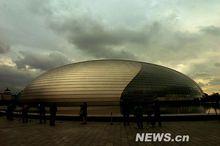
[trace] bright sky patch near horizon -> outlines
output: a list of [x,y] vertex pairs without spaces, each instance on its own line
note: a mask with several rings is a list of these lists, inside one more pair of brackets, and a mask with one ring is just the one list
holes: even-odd
[[96,0],[67,0],[63,1],[59,0],[50,0],[46,1],[36,0],[21,0],[17,1],[9,0],[0,0],[0,91],[8,87],[14,90],[20,90],[26,86],[30,81],[40,74],[52,68],[66,64],[76,62],[94,59],[114,58],[121,59],[129,59],[153,63],[163,65],[179,71],[189,76],[197,82],[206,93],[220,92],[220,20],[220,1],[216,0],[209,1],[205,0],[115,0],[108,1]]

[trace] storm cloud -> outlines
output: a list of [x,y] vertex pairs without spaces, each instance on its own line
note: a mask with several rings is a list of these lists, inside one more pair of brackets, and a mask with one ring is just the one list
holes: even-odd
[[214,64],[216,67],[220,67],[220,63],[219,62]]
[[62,54],[57,52],[53,52],[49,54],[39,54],[28,52],[20,52],[22,56],[18,58],[15,62],[18,68],[24,68],[22,69],[29,67],[33,69],[47,70],[52,68],[67,64],[71,62],[66,56]]
[[144,37],[135,32],[124,30],[110,30],[108,29],[103,25],[97,21],[85,18],[82,18],[78,19],[73,19],[67,20],[63,23],[62,24],[52,23],[50,24],[51,28],[60,34],[66,37],[67,41],[83,52],[98,58],[119,58],[134,59],[138,58],[135,55],[123,48],[123,45],[127,43],[138,42],[143,41]]
[[212,26],[207,26],[209,27],[202,28],[201,31],[208,33],[208,34],[220,36],[220,27]]
[[50,28],[60,35],[67,39],[65,40],[72,45],[77,49],[88,55],[92,56],[96,58],[112,58],[133,59],[151,62],[165,62],[171,65],[179,63],[180,64],[185,63],[194,59],[199,59],[204,56],[207,52],[220,50],[217,43],[220,39],[217,35],[211,35],[210,28],[213,32],[214,30],[219,28],[212,26],[203,27],[196,32],[179,31],[175,29],[170,29],[170,24],[159,22],[153,22],[149,24],[144,25],[141,27],[133,29],[125,27],[126,28],[113,28],[100,21],[86,17],[76,18],[69,18],[65,19],[61,22],[56,22],[50,21],[49,24]]
[[40,73],[36,73],[26,70],[21,70],[15,67],[8,66],[2,65],[0,67],[0,80],[1,82],[0,87],[0,91],[2,91],[6,89],[7,87],[11,89],[14,92],[20,91],[21,90],[32,80]]
[[0,54],[6,53],[9,52],[10,48],[9,45],[8,45],[4,42],[0,40]]

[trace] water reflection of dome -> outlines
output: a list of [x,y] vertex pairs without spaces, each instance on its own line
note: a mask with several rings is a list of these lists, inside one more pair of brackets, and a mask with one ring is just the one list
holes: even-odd
[[89,61],[70,64],[53,69],[41,75],[29,84],[24,90],[21,100],[31,102],[40,101],[64,103],[84,102],[84,101],[93,103],[118,102],[122,99],[135,101],[136,100],[149,100],[153,98],[158,97],[164,100],[176,99],[183,100],[181,99],[198,98],[202,96],[202,92],[200,88],[193,80],[179,72],[162,66],[141,62],[122,60],[97,60],[93,61]]

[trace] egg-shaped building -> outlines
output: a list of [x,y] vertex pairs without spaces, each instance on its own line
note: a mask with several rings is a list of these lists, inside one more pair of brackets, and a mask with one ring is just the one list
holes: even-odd
[[198,98],[202,97],[202,91],[198,85],[193,80],[181,73],[163,66],[148,63],[124,60],[97,60],[93,61],[90,61],[75,63],[52,69],[41,75],[31,82],[24,90],[20,101],[29,102],[54,102],[62,104],[86,102],[89,104],[96,104],[98,105],[112,103],[118,103],[122,100],[135,101],[144,101],[151,100],[155,98],[158,98],[162,100],[180,100]]

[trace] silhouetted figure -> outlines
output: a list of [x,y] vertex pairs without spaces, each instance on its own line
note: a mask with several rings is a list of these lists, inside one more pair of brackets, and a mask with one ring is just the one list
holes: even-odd
[[50,108],[50,126],[55,126],[55,122],[56,118],[57,107],[55,103],[51,105]]
[[85,102],[81,105],[80,112],[80,116],[82,119],[82,124],[86,124],[87,122],[87,103]]
[[7,106],[6,113],[7,120],[8,120],[12,121],[13,119],[13,112],[15,108],[15,105],[11,104]]
[[28,109],[29,109],[28,105],[23,105],[22,108],[22,122],[24,123],[28,123]]
[[44,123],[45,125],[46,121],[46,112],[44,103],[40,103],[39,106],[39,114],[40,124]]
[[136,119],[136,121],[138,129],[143,129],[143,107],[140,105],[136,105],[134,108],[134,112]]
[[110,124],[113,125],[113,121],[112,112],[110,114]]
[[154,111],[153,107],[154,109],[153,103],[147,103],[146,108],[147,106],[146,110],[147,118],[147,122],[148,126],[149,124],[153,125],[153,117],[152,116],[154,112]]
[[122,112],[123,116],[123,122],[124,126],[125,126],[129,125],[129,121],[130,109],[128,102],[123,101],[121,105]]
[[160,105],[159,100],[155,100],[154,103],[154,117],[153,126],[157,125],[156,124],[157,121],[158,123],[158,125],[161,126],[162,124],[161,123],[160,110]]
[[148,112],[147,115],[147,122],[148,126],[149,124],[153,125],[153,121],[152,118],[153,120],[152,113]]
[[220,108],[219,105],[220,98],[219,93],[215,100],[215,104],[214,107],[216,115],[218,114],[217,110]]

